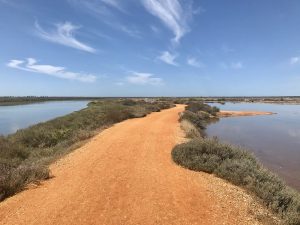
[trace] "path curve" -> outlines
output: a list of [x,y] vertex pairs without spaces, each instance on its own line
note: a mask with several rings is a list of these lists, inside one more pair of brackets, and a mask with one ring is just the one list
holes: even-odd
[[184,110],[184,106],[179,105],[174,108],[151,114],[144,118],[128,120],[115,125],[92,138],[88,143],[62,159],[51,167],[54,178],[44,182],[40,186],[26,190],[0,203],[0,224],[16,224],[20,225],[41,224],[46,225],[61,224],[88,224],[111,225],[134,224],[181,224],[259,224],[254,217],[249,204],[249,196],[245,196],[242,190],[212,176],[183,169],[172,162],[170,153],[172,148],[176,144],[181,133],[178,122],[178,113]]

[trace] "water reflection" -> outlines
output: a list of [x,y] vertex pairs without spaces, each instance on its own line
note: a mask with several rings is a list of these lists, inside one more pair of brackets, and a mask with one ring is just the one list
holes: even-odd
[[300,116],[300,105],[282,105],[255,103],[226,103],[225,105],[217,104],[212,104],[224,110],[265,111],[278,113],[277,114],[265,116],[223,118],[217,123],[209,125],[206,132],[208,136],[216,136],[221,140],[240,145],[249,149],[255,153],[258,158],[262,161],[265,166],[277,173],[285,179],[287,183],[299,190],[300,190]]
[[38,103],[26,105],[8,106],[0,106],[0,135],[5,135],[10,134],[15,132],[19,129],[27,127],[34,124],[52,119],[56,117],[65,115],[72,112],[83,108],[87,106],[88,101],[61,101],[57,102],[52,102]]

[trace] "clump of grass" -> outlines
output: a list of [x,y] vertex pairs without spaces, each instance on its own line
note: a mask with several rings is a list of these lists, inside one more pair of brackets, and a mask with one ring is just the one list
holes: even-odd
[[186,135],[187,138],[201,138],[202,136],[198,129],[189,121],[184,119],[180,123],[181,127],[184,131]]
[[253,193],[262,200],[265,205],[282,217],[286,224],[295,225],[300,225],[300,195],[294,190],[285,185],[283,181],[275,175],[263,167],[251,153],[239,147],[227,144],[220,143],[217,139],[211,139],[205,138],[203,139],[195,138],[190,141],[176,146],[172,152],[172,158],[174,162],[188,169],[196,171],[201,171],[215,174],[219,177],[227,180],[236,185],[241,186]]
[[24,189],[24,187],[30,183],[34,182],[36,183],[40,180],[48,179],[50,176],[49,169],[44,165],[32,162],[25,162],[15,167],[1,163],[0,164],[0,169],[1,173],[0,178],[0,199],[4,199],[5,197],[10,196]]
[[[215,113],[220,110],[216,107],[212,107],[206,104],[200,103],[191,102],[186,106],[186,110],[180,115],[180,117],[179,121],[182,123],[183,121],[187,121],[193,125],[197,132],[190,130],[194,133],[187,134],[188,138],[199,137],[199,136],[203,137],[206,135],[205,132],[206,126],[211,123],[217,121],[218,119],[215,115]],[[189,125],[190,129],[191,129],[191,125]]]
[[195,113],[190,111],[185,111],[180,117],[180,121],[185,120],[186,120],[192,123],[196,128],[200,130],[204,130],[206,126],[206,121],[202,119],[202,117]]
[[145,116],[152,112],[171,107],[173,105],[167,102],[155,101],[150,103],[140,100],[123,99],[119,100],[114,100],[108,100],[96,101],[89,103],[88,107],[84,109],[59,118],[35,125],[25,129],[20,130],[13,134],[6,137],[0,136],[0,201],[5,198],[24,189],[30,183],[49,178],[49,174],[48,165],[56,159],[72,150],[74,145],[79,142],[87,139],[94,135],[98,129],[102,129],[116,123],[127,119]]
[[214,116],[216,116],[217,112],[219,112],[219,108],[218,108],[214,106],[213,107],[207,104],[205,104],[201,102],[191,102],[186,106],[186,110],[187,110],[194,113],[201,112],[201,111],[206,112]]

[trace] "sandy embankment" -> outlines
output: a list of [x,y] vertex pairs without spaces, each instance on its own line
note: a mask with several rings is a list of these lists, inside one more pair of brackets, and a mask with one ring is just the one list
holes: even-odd
[[218,114],[218,116],[223,117],[230,117],[247,116],[251,116],[268,115],[272,115],[276,113],[270,112],[253,111],[231,111],[221,110]]

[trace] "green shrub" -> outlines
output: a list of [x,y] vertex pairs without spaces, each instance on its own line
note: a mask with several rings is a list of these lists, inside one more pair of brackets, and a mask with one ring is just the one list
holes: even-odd
[[89,138],[94,135],[97,130],[111,125],[118,122],[131,118],[142,117],[152,112],[173,106],[169,103],[165,102],[159,102],[147,103],[141,100],[135,101],[130,99],[126,100],[106,100],[89,103],[87,108],[56,119],[35,125],[25,129],[20,130],[13,134],[6,137],[0,136],[0,200],[24,189],[29,183],[48,178],[49,177],[48,164],[54,160],[72,150],[72,145],[78,142]]
[[185,120],[181,120],[180,123],[180,125],[182,129],[185,133],[187,138],[200,138],[204,135],[199,131],[200,130],[193,125],[195,124],[193,124],[189,121]]
[[178,145],[172,150],[172,159],[178,164],[186,168],[197,171],[202,171],[215,174],[220,177],[229,181],[232,183],[243,187],[255,194],[270,208],[281,216],[285,220],[287,224],[300,224],[300,194],[285,185],[284,182],[275,175],[264,168],[251,153],[238,147],[227,144],[222,144],[216,139],[194,139],[186,143]]
[[209,105],[205,104],[201,102],[191,102],[186,106],[186,110],[190,111],[194,113],[196,113],[200,111],[206,112],[214,116],[216,116],[216,113],[220,111],[219,110],[218,108],[214,106],[212,107]]
[[[13,141],[6,138],[0,136],[0,158],[1,160],[8,159],[17,159],[24,160],[28,158],[30,154],[30,153],[29,149],[23,146],[19,143],[13,142]],[[1,169],[0,171],[1,173]]]
[[125,99],[127,100],[123,100],[122,103],[123,105],[128,106],[133,106],[139,104],[137,102],[131,99]]
[[175,105],[168,102],[158,102],[157,104],[160,109],[160,110],[167,109],[173,107],[175,107]]
[[181,115],[180,120],[181,122],[181,120],[185,120],[189,121],[197,127],[198,129],[203,130],[206,128],[205,121],[198,115],[197,114],[190,111],[186,111]]
[[181,115],[179,121],[180,119],[180,122],[185,120],[190,122],[196,127],[199,134],[203,137],[206,135],[205,132],[206,126],[209,124],[218,120],[218,118],[210,116],[212,115],[208,113],[203,111],[198,111],[195,113],[188,110],[185,110]]
[[29,183],[39,181],[37,180],[48,179],[49,177],[49,170],[46,166],[35,164],[22,164],[15,168],[11,168],[2,164],[0,164],[1,175],[0,176],[0,200],[4,200],[3,199],[12,195],[22,190],[23,190],[24,186],[28,185]]

